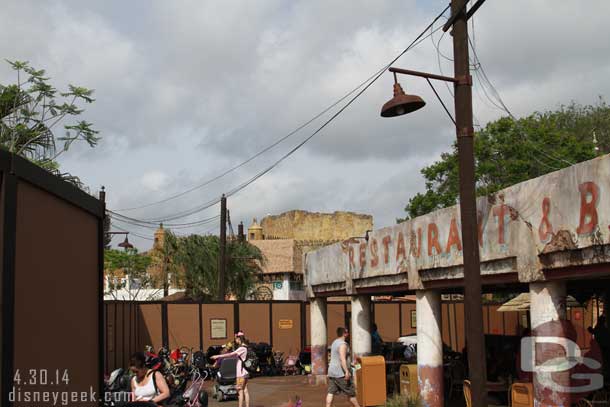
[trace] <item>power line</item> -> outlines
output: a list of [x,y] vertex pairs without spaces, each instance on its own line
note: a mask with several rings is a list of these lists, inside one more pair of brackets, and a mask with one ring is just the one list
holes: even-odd
[[[111,212],[118,215],[117,211],[123,211],[139,209],[170,201],[202,187],[230,173],[246,164],[282,142],[326,113],[360,89],[361,89],[353,98],[313,133],[268,168],[254,177],[238,190],[242,189],[271,170],[286,158],[291,155],[317,134],[337,117],[361,95],[395,62],[407,52],[442,27],[437,28],[436,30],[432,29],[435,22],[446,13],[450,6],[449,4],[416,38],[411,44],[389,63],[384,66],[347,94],[296,129],[295,130],[259,152],[245,161],[225,171],[219,175],[199,185],[175,195],[153,203],[136,207],[122,209]],[[147,220],[144,222],[158,222],[177,219],[188,216],[210,207],[220,202],[220,199],[215,199],[202,206],[196,207],[175,215],[161,219]],[[422,38],[429,29],[431,29],[430,34]],[[138,221],[136,218],[130,218],[134,221]]]
[[[555,161],[562,162],[568,165],[573,165],[573,163],[560,157],[556,157],[550,153],[548,153],[537,147],[537,146],[528,136],[517,119],[508,108],[502,99],[499,93],[493,84],[489,79],[477,54],[477,53],[474,45],[469,36],[469,43],[478,68],[475,72],[480,72],[481,76],[477,76],[485,94],[485,83],[489,86],[490,91],[499,103],[500,106],[493,104],[508,114],[518,128],[519,133],[525,141],[529,142],[531,147],[547,158]],[[539,163],[541,162],[536,159]],[[559,169],[552,167],[550,168]]]
[[381,72],[383,73],[389,67],[387,65],[377,71],[346,94],[316,115],[270,145],[261,150],[257,153],[246,160],[228,169],[216,176],[184,191],[155,202],[139,206],[120,209],[114,211],[128,211],[146,208],[173,200],[208,185],[217,180],[242,167],[292,136],[331,110],[374,78]]
[[387,69],[403,55],[413,47],[418,44],[421,38],[446,11],[450,7],[448,6],[444,11],[435,18],[431,24],[427,26],[425,30],[403,51],[396,57],[369,83],[359,92],[345,105],[337,112],[332,116],[313,133],[274,163],[270,166],[253,177],[241,185],[235,188],[226,195],[228,196],[232,196],[260,178],[277,166],[285,159],[294,153],[329,124],[346,109],[380,77]]
[[[122,221],[122,222],[136,226],[149,229],[156,229],[159,227],[159,223],[163,223],[164,222],[154,223],[145,223],[141,221],[133,221],[132,218],[126,218],[117,213],[110,212],[110,217],[114,220]],[[220,215],[215,216],[192,222],[180,223],[165,223],[164,225],[173,229],[183,229],[190,228],[195,226],[204,225],[212,222],[218,219]]]
[[115,224],[114,227],[115,227],[120,230],[128,233],[140,238],[151,241],[154,241],[154,239],[149,237],[144,236],[130,230],[128,230],[119,226]]

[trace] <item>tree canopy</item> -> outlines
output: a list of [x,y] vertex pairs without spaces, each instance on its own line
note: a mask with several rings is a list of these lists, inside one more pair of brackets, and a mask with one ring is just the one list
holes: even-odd
[[[598,155],[610,152],[610,109],[601,97],[597,104],[584,106],[573,103],[555,110],[542,113],[537,112],[527,117],[515,120],[507,117],[491,122],[475,134],[476,187],[478,196],[487,195],[507,187],[592,158]],[[405,209],[407,216],[399,222],[457,204],[459,195],[459,176],[457,144],[453,143],[452,151],[441,154],[441,159],[420,170],[425,179],[425,192],[417,194],[410,199]]]
[[[90,122],[74,120],[85,111],[78,105],[93,103],[93,90],[78,86],[69,85],[67,91],[61,92],[51,85],[45,71],[35,69],[26,62],[20,61],[7,61],[16,73],[16,82],[11,84],[0,84],[0,148],[24,157],[44,168],[82,187],[77,177],[60,173],[57,158],[69,149],[74,142],[83,141],[93,148],[99,140],[98,131],[94,130]],[[62,126],[63,130],[62,134],[57,134],[57,126]]]
[[[213,299],[218,297],[219,256],[220,240],[218,236],[208,235],[191,235],[176,238],[177,249],[175,256],[175,263],[181,266],[184,272],[183,277],[187,295],[195,299]],[[253,289],[259,269],[256,262],[264,262],[263,257],[259,249],[247,242],[229,241],[227,247],[228,263],[227,267],[226,284],[227,292],[233,294],[240,300],[246,299]],[[171,232],[165,232],[167,236]]]
[[147,270],[151,262],[151,258],[146,255],[138,253],[137,249],[134,248],[125,250],[107,249],[104,253],[104,265],[105,275],[107,279],[107,292],[104,294],[110,294],[117,300],[117,293],[121,290],[126,289],[131,300],[138,299],[139,292],[143,289],[152,288],[157,284]]

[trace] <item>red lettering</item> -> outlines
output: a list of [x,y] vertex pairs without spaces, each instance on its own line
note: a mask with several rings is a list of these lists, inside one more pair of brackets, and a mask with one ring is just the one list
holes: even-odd
[[417,237],[415,233],[416,232],[411,231],[410,248],[410,254],[415,257],[419,258],[421,254],[422,238],[422,229],[418,227],[417,232]]
[[363,269],[366,265],[366,245],[365,243],[361,243],[359,249],[359,260],[360,268]]
[[382,239],[382,243],[384,248],[384,263],[387,264],[389,263],[389,246],[391,242],[391,238],[388,234],[388,236],[386,236]]
[[446,252],[450,254],[452,246],[457,246],[457,250],[460,251],[462,250],[462,244],[460,238],[459,232],[458,231],[456,219],[452,218],[451,220],[449,234],[446,247]]
[[[597,206],[599,195],[599,188],[594,182],[586,182],[579,185],[579,188],[581,200],[579,225],[577,229],[577,234],[587,234],[593,232],[597,226],[598,222],[598,216],[596,208]],[[589,196],[591,200],[588,200]]]
[[507,213],[507,206],[503,204],[493,208],[493,214],[498,220],[498,244],[505,244],[505,232],[504,228],[505,224],[505,216]]
[[371,253],[371,257],[370,266],[373,268],[377,267],[379,263],[378,248],[377,240],[376,239],[372,239],[370,245]]
[[352,269],[355,268],[354,255],[354,250],[353,246],[350,245],[348,249],[349,266],[351,270]]
[[547,242],[551,238],[553,234],[553,230],[552,225],[549,220],[548,216],[551,210],[551,202],[549,197],[545,197],[542,202],[542,218],[540,223],[538,233],[539,231],[539,237],[541,242]]
[[438,240],[439,234],[437,225],[434,223],[430,223],[428,226],[428,233],[427,237],[428,245],[428,257],[433,255],[432,251],[433,247],[436,251],[436,254],[442,254],[441,247]]
[[396,261],[399,262],[401,257],[404,259],[406,258],[406,251],[403,233],[399,232],[397,237],[398,241],[397,242]]

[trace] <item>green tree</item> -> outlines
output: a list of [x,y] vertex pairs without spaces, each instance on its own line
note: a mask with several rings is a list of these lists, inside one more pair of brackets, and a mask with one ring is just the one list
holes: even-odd
[[[219,251],[220,240],[217,236],[209,235],[203,236],[196,235],[177,238],[178,246],[177,262],[184,268],[184,279],[187,295],[195,299],[215,299],[218,295]],[[228,263],[226,279],[226,285],[228,292],[233,294],[240,300],[246,299],[253,289],[259,269],[258,264],[264,260],[260,250],[246,242],[229,242],[227,249],[228,257]]]
[[[83,109],[78,104],[93,102],[93,90],[69,84],[67,92],[60,92],[49,83],[50,78],[45,75],[45,71],[32,68],[26,61],[7,61],[16,73],[16,83],[5,85],[0,83],[0,148],[24,157],[44,168],[80,186],[79,178],[59,172],[58,157],[69,149],[75,141],[84,141],[93,148],[99,140],[98,132],[92,128],[92,124],[85,121],[70,121],[83,113]],[[56,134],[57,126],[63,126],[63,135]]]
[[[601,98],[596,105],[582,106],[574,103],[561,107],[557,110],[534,114],[517,120],[505,117],[490,123],[475,135],[476,188],[478,196],[484,196],[518,183],[568,166],[610,152],[610,108]],[[420,170],[425,179],[425,192],[417,194],[410,199],[405,209],[407,217],[396,221],[401,222],[443,208],[457,204],[459,195],[459,174],[457,146],[454,142],[452,151],[441,154],[441,159]]]
[[107,281],[107,290],[104,294],[109,294],[115,299],[119,299],[118,293],[122,290],[126,290],[128,294],[129,300],[136,300],[143,289],[151,288],[155,286],[155,282],[147,271],[151,263],[151,258],[143,254],[139,254],[137,249],[134,248],[125,250],[108,249],[104,253],[104,268]]
[[161,273],[163,292],[164,296],[169,295],[169,285],[179,286],[183,284],[182,268],[178,261],[179,245],[178,238],[170,230],[165,230],[164,233],[163,245],[158,254],[157,259],[161,268]]
[[260,272],[260,265],[264,264],[265,260],[259,248],[249,243],[236,240],[228,243],[228,272],[226,285],[228,290],[236,296],[238,300],[246,300],[251,293],[258,278],[257,274]]

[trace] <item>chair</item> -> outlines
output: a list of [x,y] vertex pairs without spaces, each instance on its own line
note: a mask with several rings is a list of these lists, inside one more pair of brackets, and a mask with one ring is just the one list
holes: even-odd
[[471,386],[471,382],[468,380],[464,380],[463,383],[463,392],[466,404],[466,407],[472,407],[472,399]]
[[455,360],[450,363],[449,369],[449,391],[448,400],[452,400],[452,396],[454,391],[462,391],[464,381],[466,377],[466,369],[463,363],[459,360]]
[[610,394],[607,390],[601,389],[603,390],[599,390],[593,395],[592,402],[593,406],[596,407],[606,406],[610,405]]
[[516,382],[512,384],[510,393],[511,407],[534,407],[534,391],[532,383],[526,383]]

